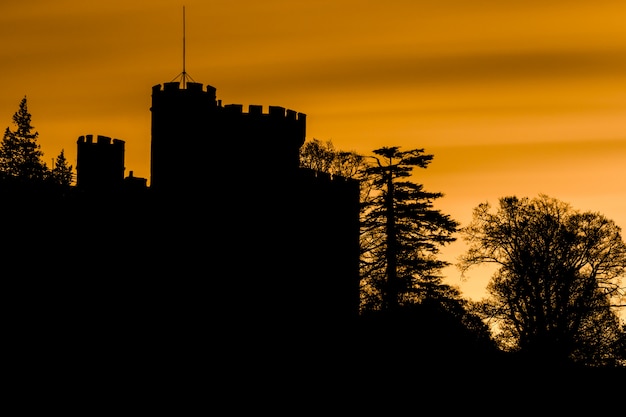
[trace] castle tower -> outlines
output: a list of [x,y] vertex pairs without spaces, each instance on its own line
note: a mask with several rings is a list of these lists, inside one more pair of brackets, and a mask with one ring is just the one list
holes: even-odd
[[203,176],[201,167],[208,156],[204,154],[207,142],[206,132],[207,120],[215,111],[217,106],[214,87],[208,86],[204,92],[202,84],[193,82],[186,83],[186,88],[180,89],[180,82],[170,82],[154,86],[152,90],[152,105],[150,109],[152,114],[151,129],[151,169],[150,188],[156,191],[171,191],[182,187]]
[[261,105],[250,105],[246,113],[240,104],[223,105],[216,98],[216,89],[208,85],[204,91],[201,83],[191,82],[183,83],[183,89],[178,81],[154,86],[152,90],[151,189],[158,192],[165,192],[177,190],[199,190],[224,185],[224,181],[232,182],[263,177],[286,178],[295,175],[299,165],[299,150],[305,140],[306,128],[306,115],[280,106],[269,106],[265,113]]
[[77,141],[77,188],[89,191],[110,191],[119,190],[123,183],[124,179],[124,148],[125,142],[119,139],[111,139],[110,137],[99,135],[94,143],[92,134],[84,136],[80,136]]

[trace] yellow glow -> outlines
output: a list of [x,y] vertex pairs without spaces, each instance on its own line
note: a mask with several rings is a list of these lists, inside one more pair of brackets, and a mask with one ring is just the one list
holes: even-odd
[[[223,103],[278,105],[307,113],[307,139],[331,140],[338,149],[368,153],[380,146],[423,148],[436,156],[430,167],[415,174],[428,190],[446,193],[439,203],[442,210],[464,223],[477,203],[509,195],[534,197],[541,191],[583,210],[599,211],[626,229],[626,7],[626,2],[613,0],[496,1],[492,0],[390,0],[383,2],[358,0],[278,1],[187,0],[186,7],[186,70],[195,81],[215,86]],[[182,70],[182,3],[170,1],[98,0],[4,1],[0,6],[0,127],[8,127],[22,97],[26,97],[46,160],[51,160],[62,150],[75,165],[76,139],[83,134],[99,134],[126,140],[126,172],[149,179],[151,86],[173,80]],[[481,289],[463,284],[467,296],[478,297]],[[462,249],[456,243],[443,254],[451,258]],[[457,272],[450,270],[450,283],[458,284]]]

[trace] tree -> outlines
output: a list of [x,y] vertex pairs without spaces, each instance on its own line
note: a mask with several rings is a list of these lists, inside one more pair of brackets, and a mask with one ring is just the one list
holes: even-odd
[[353,151],[337,151],[331,141],[322,142],[318,139],[314,139],[305,143],[300,149],[300,167],[339,176],[361,180],[364,178],[367,165],[365,164],[363,156]]
[[50,173],[51,181],[56,185],[66,188],[70,187],[73,181],[74,176],[73,175],[72,166],[68,164],[64,154],[63,148],[60,153],[57,157],[53,168]]
[[458,222],[433,207],[434,200],[443,197],[442,193],[425,191],[423,185],[407,180],[414,167],[426,168],[433,159],[433,155],[425,154],[423,149],[401,151],[399,147],[384,147],[373,151],[375,162],[367,168],[367,174],[373,186],[373,193],[370,200],[362,203],[361,225],[362,229],[361,243],[364,249],[362,255],[362,288],[363,308],[367,310],[396,310],[402,306],[420,302],[426,299],[448,299],[449,286],[443,284],[440,270],[450,263],[436,258],[441,247],[456,240],[453,235],[457,230]]
[[492,263],[499,266],[487,288],[490,297],[481,304],[481,314],[497,323],[497,337],[503,349],[519,352],[522,356],[547,363],[594,365],[613,365],[619,362],[620,345],[624,338],[612,301],[623,297],[625,290],[618,285],[626,267],[626,245],[622,240],[620,228],[612,221],[597,213],[576,211],[570,205],[544,195],[533,199],[512,197],[501,198],[495,214],[487,202],[474,208],[472,221],[460,231],[469,246],[457,265],[463,273],[476,264]]
[[299,161],[300,159],[300,167],[310,169],[315,171],[324,172],[332,174],[334,162],[338,153],[334,148],[334,146],[330,140],[324,143],[317,139],[312,140],[304,143],[300,150]]
[[46,165],[42,160],[43,154],[37,141],[38,135],[31,123],[31,114],[28,112],[26,96],[20,102],[18,111],[13,116],[13,122],[16,127],[14,132],[7,126],[0,147],[0,173],[5,180],[14,180],[20,183],[31,184],[44,181],[48,173],[48,169]]

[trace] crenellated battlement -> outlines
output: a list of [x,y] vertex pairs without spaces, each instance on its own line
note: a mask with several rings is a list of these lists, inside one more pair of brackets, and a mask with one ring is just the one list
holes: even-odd
[[306,118],[306,114],[280,106],[268,106],[267,112],[264,114],[262,105],[256,105],[252,104],[248,105],[248,112],[244,112],[244,106],[241,104],[228,104],[222,105],[222,100],[216,100],[216,88],[210,85],[203,88],[203,83],[191,82],[186,83],[186,88],[181,88],[181,82],[174,81],[155,85],[152,88],[153,99],[158,103],[161,99],[170,100],[174,97],[180,96],[188,99],[194,96],[199,99],[203,100],[207,100],[216,107],[223,110],[227,115],[232,116],[237,115],[253,117],[258,116],[265,116],[269,118],[283,118],[289,121],[305,122]]
[[279,106],[268,106],[268,111],[264,114],[262,105],[249,105],[247,113],[243,111],[243,104],[227,104],[222,107],[226,113],[230,115],[237,115],[253,117],[268,117],[276,120],[282,118],[287,120],[297,122],[295,121],[304,122],[306,119],[306,114]]
[[359,181],[354,179],[338,175],[334,175],[324,172],[318,171],[308,168],[300,168],[299,172],[299,176],[301,187],[308,189],[312,194],[318,194],[312,190],[319,189],[324,190],[323,194],[333,199],[350,201],[354,200],[358,201],[359,189]]
[[181,88],[181,83],[177,81],[168,82],[161,84],[153,85],[152,90],[153,94],[161,92],[173,92],[180,91],[199,92],[209,94],[215,96],[216,88],[208,84],[203,91],[203,83],[191,82],[186,83],[186,88]]
[[119,147],[124,147],[124,141],[120,139],[113,139],[110,137],[102,135],[96,135],[96,140],[94,143],[94,135],[89,134],[87,135],[80,135],[76,143],[81,144],[92,144],[96,145],[105,146],[109,145]]

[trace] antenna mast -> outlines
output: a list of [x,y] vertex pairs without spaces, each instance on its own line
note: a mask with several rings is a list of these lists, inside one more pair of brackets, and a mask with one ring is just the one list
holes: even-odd
[[185,6],[183,6],[183,15],[182,13],[183,21],[183,35],[182,39],[183,43],[182,50],[182,59],[183,57],[182,66],[182,80],[183,88],[185,88],[186,82],[186,72],[185,61],[186,45],[186,41],[185,12]]
[[187,80],[188,79],[193,82],[195,81],[187,74],[186,69],[186,33],[185,10],[185,6],[183,6],[183,12],[182,16],[183,20],[183,26],[182,49],[182,72],[174,80],[180,77],[182,84],[182,88],[184,89],[186,88]]

